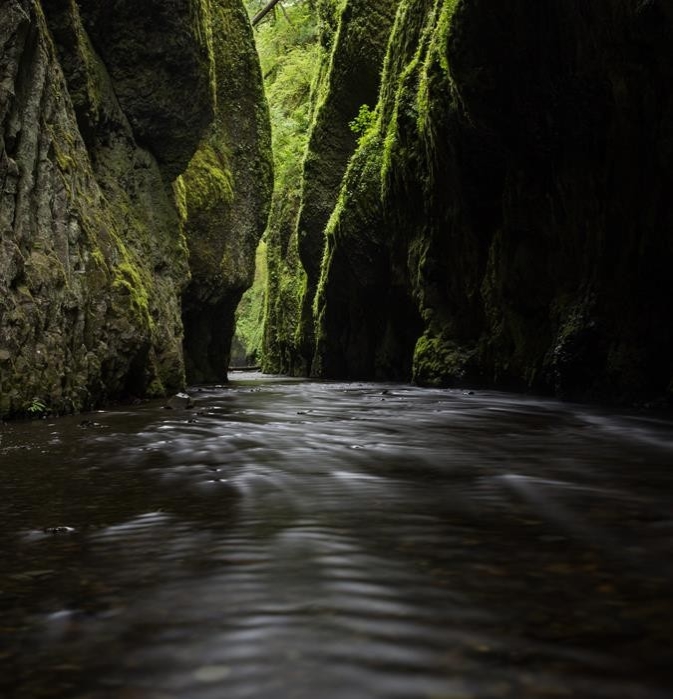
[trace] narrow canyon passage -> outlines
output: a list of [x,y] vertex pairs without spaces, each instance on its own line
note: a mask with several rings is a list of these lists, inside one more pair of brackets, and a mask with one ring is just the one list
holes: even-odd
[[0,546],[0,695],[10,698],[127,699],[289,698],[322,699],[429,699],[579,697],[619,699],[658,699],[670,696],[673,607],[672,424],[667,420],[497,392],[422,389],[402,384],[313,382],[234,373],[232,384],[194,391],[194,408],[165,410],[162,401],[75,417],[3,425],[0,435],[2,542]]

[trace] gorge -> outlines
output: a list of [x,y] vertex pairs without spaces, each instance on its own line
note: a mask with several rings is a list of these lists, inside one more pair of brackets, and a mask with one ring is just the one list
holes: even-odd
[[673,12],[667,0],[0,0],[0,696],[12,699],[671,699],[673,632],[673,324],[673,204]]
[[[4,0],[2,18],[0,288],[0,415],[23,415],[36,400],[55,413],[83,410],[118,398],[161,396],[193,383],[225,380],[237,302],[252,280],[256,244],[266,228],[269,264],[262,364],[266,371],[321,377],[412,380],[421,385],[500,385],[598,401],[670,403],[673,387],[671,206],[666,195],[672,184],[673,109],[668,88],[673,71],[672,14],[665,2],[632,0],[553,3],[547,5],[521,0],[495,9],[478,0],[315,0],[306,4],[317,19],[316,77],[309,88],[305,147],[291,158],[296,177],[292,193],[277,186],[273,203],[270,122],[250,21],[238,0],[181,0],[129,3]],[[365,108],[357,132],[351,126]]]

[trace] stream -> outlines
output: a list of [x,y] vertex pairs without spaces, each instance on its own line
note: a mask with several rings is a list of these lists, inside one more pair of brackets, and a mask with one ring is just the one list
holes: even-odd
[[0,425],[0,696],[9,699],[523,699],[578,697],[582,699],[669,699],[673,694],[673,421],[650,413],[628,413],[502,392],[424,389],[402,384],[316,382],[234,372],[231,384],[191,389],[194,408],[165,409],[163,400],[63,418]]

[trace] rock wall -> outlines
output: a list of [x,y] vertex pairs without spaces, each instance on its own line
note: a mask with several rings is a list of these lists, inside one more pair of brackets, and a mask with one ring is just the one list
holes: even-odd
[[194,0],[113,3],[69,0],[2,0],[0,16],[0,367],[0,416],[80,410],[123,396],[158,396],[185,386],[181,296],[189,280],[188,247],[170,182],[184,169],[211,126],[215,112],[215,71],[210,3]]
[[270,124],[260,68],[248,17],[239,0],[213,0],[212,5],[212,34],[228,40],[214,42],[215,94],[215,117],[185,173],[177,180],[176,187],[184,229],[188,240],[191,281],[183,296],[187,377],[192,382],[226,381],[235,322],[235,311],[243,293],[253,283],[256,248],[266,225],[273,185]]
[[421,383],[445,385],[464,381],[535,387],[567,396],[628,401],[657,397],[670,400],[673,393],[673,328],[669,321],[673,307],[673,210],[665,197],[673,182],[673,100],[668,86],[673,76],[672,14],[665,2],[625,0],[549,3],[519,0],[502,7],[480,0],[403,0],[391,37],[375,123],[351,162],[326,233],[327,247],[318,297],[318,348],[315,367],[324,376],[405,376]]
[[381,68],[397,5],[397,0],[348,0],[343,6],[332,48],[327,75],[315,97],[316,103],[315,114],[303,168],[302,198],[297,227],[299,256],[307,277],[302,302],[300,342],[306,366],[310,366],[314,345],[312,306],[319,278],[324,246],[324,231],[336,203],[340,185],[349,159],[355,150],[358,137],[350,125],[363,105],[374,108],[377,97]]
[[[306,374],[306,362],[299,347],[299,333],[302,304],[302,297],[306,297],[306,273],[299,258],[299,249],[297,223],[302,199],[303,165],[311,124],[306,125],[305,121],[313,121],[319,95],[323,93],[329,70],[329,59],[337,30],[344,0],[319,0],[308,8],[313,15],[317,37],[315,46],[304,46],[303,50],[312,54],[311,69],[302,72],[303,82],[297,81],[293,102],[303,103],[308,90],[307,119],[297,118],[291,105],[282,115],[282,119],[290,118],[290,131],[292,157],[280,159],[280,149],[275,147],[276,173],[272,203],[265,238],[267,245],[267,279],[262,349],[262,368],[264,372],[297,375]],[[269,82],[284,79],[274,69],[269,76]],[[277,131],[273,138],[284,138]],[[272,91],[276,85],[268,85]]]
[[398,0],[342,0],[338,2],[323,0],[318,5],[321,27],[322,60],[311,96],[313,116],[308,138],[308,145],[302,166],[300,195],[278,201],[270,221],[269,247],[270,308],[267,318],[266,369],[290,373],[309,373],[314,352],[314,330],[313,303],[318,283],[324,246],[324,231],[337,199],[340,184],[350,157],[356,148],[358,137],[349,124],[356,118],[362,105],[375,106],[381,67]]

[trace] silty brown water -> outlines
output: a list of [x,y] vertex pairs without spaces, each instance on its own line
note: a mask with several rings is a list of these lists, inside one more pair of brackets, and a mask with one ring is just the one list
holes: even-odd
[[422,389],[404,385],[323,383],[240,375],[231,385],[200,389],[193,410],[164,410],[160,402],[76,417],[4,425],[0,434],[0,695],[7,698],[128,699],[468,699],[561,697],[655,699],[673,696],[673,564],[673,425],[650,415],[628,415],[512,394]]

